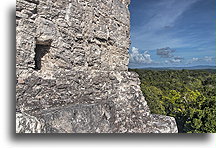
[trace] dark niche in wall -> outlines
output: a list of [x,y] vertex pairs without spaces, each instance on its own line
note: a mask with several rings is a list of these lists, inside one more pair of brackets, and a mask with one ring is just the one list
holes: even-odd
[[41,60],[45,54],[46,55],[48,53],[51,46],[51,42],[37,42],[36,45],[35,49],[34,52],[35,50],[35,55],[34,59],[35,63],[35,68],[33,69],[37,70],[41,70],[42,65]]

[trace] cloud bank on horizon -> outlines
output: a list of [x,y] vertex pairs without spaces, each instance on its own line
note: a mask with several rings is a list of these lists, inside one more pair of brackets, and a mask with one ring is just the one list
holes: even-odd
[[215,37],[214,33],[215,27],[215,12],[214,7],[215,3],[214,0],[159,0],[155,1],[149,0],[144,0],[140,1],[131,1],[130,9],[131,17],[131,47],[129,51],[130,56],[130,60],[129,67],[138,67],[161,66],[184,66],[207,65],[215,65]]

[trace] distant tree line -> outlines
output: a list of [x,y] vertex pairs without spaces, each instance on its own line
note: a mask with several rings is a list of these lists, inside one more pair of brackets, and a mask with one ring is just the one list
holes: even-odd
[[215,84],[216,72],[211,70],[154,70],[134,69],[130,69],[130,71],[134,71],[139,74],[141,82],[141,89],[144,95],[152,113],[166,115],[170,116],[175,117],[178,127],[180,133],[216,133],[216,91]]

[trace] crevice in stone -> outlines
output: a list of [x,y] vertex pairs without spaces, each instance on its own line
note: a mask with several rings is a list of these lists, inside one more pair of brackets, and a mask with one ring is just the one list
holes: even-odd
[[103,43],[107,42],[107,40],[103,38],[95,37],[95,39]]

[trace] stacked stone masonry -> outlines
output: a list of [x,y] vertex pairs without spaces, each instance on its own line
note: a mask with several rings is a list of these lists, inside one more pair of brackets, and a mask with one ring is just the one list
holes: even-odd
[[130,45],[130,15],[128,9],[131,0],[17,0],[16,7],[16,75],[17,79],[16,90],[16,133],[107,133],[173,133],[177,132],[177,126],[174,118],[160,115],[152,115],[144,98],[140,89],[140,82],[137,74],[132,72],[128,72],[128,66],[129,58],[128,49]]

